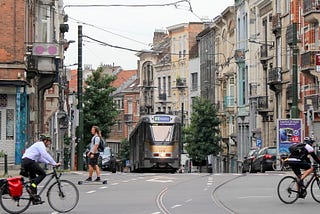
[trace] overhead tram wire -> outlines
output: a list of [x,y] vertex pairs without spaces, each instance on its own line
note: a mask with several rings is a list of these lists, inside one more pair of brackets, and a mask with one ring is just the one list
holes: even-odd
[[136,42],[137,43],[148,46],[149,45],[145,43],[131,38],[126,36],[121,35],[107,30],[101,27],[99,27],[95,25],[84,22],[83,21],[72,18],[68,17],[73,20],[77,23],[85,25],[101,30],[116,36],[118,36],[125,39]]
[[187,2],[190,6],[191,8],[191,4],[189,0],[179,0],[181,1],[171,2],[173,3],[155,4],[101,4],[83,5],[65,5],[64,8],[69,7],[156,7],[169,6],[173,6],[177,7],[179,6],[178,4],[183,2]]

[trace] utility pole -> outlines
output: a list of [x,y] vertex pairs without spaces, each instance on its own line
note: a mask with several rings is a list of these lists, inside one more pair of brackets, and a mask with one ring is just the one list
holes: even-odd
[[78,170],[82,170],[83,164],[83,155],[82,157],[83,152],[84,142],[83,143],[84,138],[83,127],[83,101],[82,86],[83,80],[82,61],[82,27],[80,24],[78,27],[78,73],[77,77],[78,83],[78,87],[77,91],[78,95],[78,101],[79,119],[78,136],[77,155],[77,168]]

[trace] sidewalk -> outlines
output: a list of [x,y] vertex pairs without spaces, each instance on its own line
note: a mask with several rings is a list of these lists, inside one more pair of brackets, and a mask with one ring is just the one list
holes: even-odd
[[0,165],[0,178],[7,177],[11,177],[18,176],[20,172],[20,165],[16,165],[12,164],[8,166],[8,170],[7,174],[5,174],[5,170],[3,165]]

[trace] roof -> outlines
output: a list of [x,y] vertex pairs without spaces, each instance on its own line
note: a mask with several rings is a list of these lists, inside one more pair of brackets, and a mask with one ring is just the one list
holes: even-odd
[[126,82],[131,78],[136,75],[137,75],[137,70],[123,70],[119,72],[116,75],[116,80],[115,80],[110,84],[114,87],[117,88],[121,86],[122,84]]

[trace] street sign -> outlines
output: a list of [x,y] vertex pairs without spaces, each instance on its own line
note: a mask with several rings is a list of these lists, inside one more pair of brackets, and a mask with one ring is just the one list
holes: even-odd
[[262,146],[262,141],[261,137],[258,137],[256,140],[256,147],[257,147],[261,148]]

